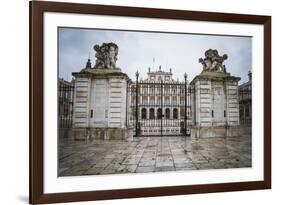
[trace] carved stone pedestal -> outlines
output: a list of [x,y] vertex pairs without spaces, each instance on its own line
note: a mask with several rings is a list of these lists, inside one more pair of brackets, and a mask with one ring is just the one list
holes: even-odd
[[118,69],[113,70],[101,69],[90,69],[83,72],[72,74],[76,77],[75,82],[74,109],[73,128],[74,129],[73,134],[74,139],[88,138],[95,139],[125,139],[127,135],[126,112],[127,101],[126,94],[127,86],[129,79],[127,75],[123,73]]

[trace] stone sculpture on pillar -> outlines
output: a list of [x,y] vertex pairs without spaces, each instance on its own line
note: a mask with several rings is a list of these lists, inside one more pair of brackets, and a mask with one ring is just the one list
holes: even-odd
[[191,94],[193,126],[192,136],[196,138],[214,137],[239,136],[239,107],[238,84],[240,77],[232,76],[230,73],[226,72],[226,68],[223,62],[229,57],[225,54],[221,56],[216,49],[209,49],[205,51],[205,57],[198,60],[203,66],[202,72],[193,79],[190,84],[191,89],[195,91]]
[[116,64],[118,52],[118,47],[116,44],[111,42],[112,43],[103,43],[101,46],[97,45],[94,46],[94,50],[96,51],[96,56],[95,54],[96,60],[94,68],[97,69],[116,69]]
[[217,50],[215,49],[208,49],[205,53],[205,58],[200,58],[199,61],[203,66],[203,71],[217,71],[226,72],[226,69],[224,64],[223,63],[227,58],[228,56],[225,54],[221,56],[219,55]]

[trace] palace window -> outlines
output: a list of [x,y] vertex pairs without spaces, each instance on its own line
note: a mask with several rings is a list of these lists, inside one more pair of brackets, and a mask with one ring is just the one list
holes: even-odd
[[160,86],[156,86],[156,93],[161,93],[161,86],[159,85]]
[[184,118],[185,112],[185,111],[182,107],[180,110],[180,114],[181,118]]
[[180,89],[181,94],[184,94],[185,93],[185,89]]
[[143,88],[142,89],[142,94],[145,95],[147,94],[147,88],[145,87]]
[[150,108],[149,113],[149,117],[150,119],[154,119],[155,117],[155,115],[154,108]]
[[155,102],[155,97],[154,96],[150,96],[150,104],[154,104]]
[[180,104],[184,104],[185,102],[184,101],[184,97],[181,97],[180,100]]
[[157,103],[160,104],[161,104],[161,97],[159,95],[157,98]]
[[175,96],[173,96],[173,104],[177,104],[177,97]]
[[154,86],[152,85],[150,85],[149,88],[149,92],[150,94],[154,94],[155,92]]
[[170,119],[170,109],[168,108],[167,107],[165,111],[166,119]]
[[245,117],[249,117],[250,115],[249,107],[247,106],[245,109]]
[[142,119],[146,119],[147,118],[146,113],[146,109],[144,108],[142,108],[141,113]]
[[173,119],[178,119],[178,110],[179,109],[175,108],[173,110]]
[[162,109],[160,108],[158,108],[157,113],[157,119],[161,119],[162,117]]
[[142,99],[142,104],[147,104],[147,96],[143,96]]
[[150,80],[154,81],[155,80],[155,76],[153,75],[154,76],[150,76]]
[[170,101],[170,97],[169,96],[165,96],[165,104],[169,104]]

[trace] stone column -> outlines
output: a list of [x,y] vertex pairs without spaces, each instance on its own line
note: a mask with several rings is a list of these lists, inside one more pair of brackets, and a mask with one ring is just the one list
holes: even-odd
[[198,59],[203,65],[203,71],[193,79],[191,83],[190,83],[194,93],[192,96],[193,107],[192,109],[194,113],[192,135],[193,138],[216,137],[220,137],[235,136],[239,135],[239,106],[238,85],[239,77],[231,76],[231,74],[226,72],[223,62],[227,57],[226,55],[220,56],[216,50],[209,49],[205,53],[205,58]]
[[237,126],[239,125],[239,113],[238,90],[238,84],[239,78],[221,73],[206,73],[206,72],[195,77],[191,83],[194,87],[195,94],[193,95],[196,106],[194,110],[196,116],[194,124],[193,129],[197,134],[192,136],[197,138],[202,137],[218,137],[231,136],[238,135],[237,130],[238,130]]
[[120,68],[116,67],[117,56],[118,52],[118,46],[113,43],[103,43],[101,46],[97,45],[93,46],[96,53],[96,64],[92,69],[90,60],[87,61],[86,67],[79,72],[72,73],[75,78],[75,85],[73,113],[73,136],[75,140],[96,139],[104,139],[108,140],[115,139],[125,139],[132,138],[131,130],[128,130],[126,119],[128,103],[127,92],[127,87],[131,82],[127,74],[121,72]]
[[127,82],[130,81],[127,75],[118,70],[93,69],[87,72],[73,73],[76,79],[75,82],[74,116],[73,120],[74,136],[76,140],[85,139],[86,131],[87,129],[91,139],[124,139],[128,137],[127,131],[126,120],[127,93]]

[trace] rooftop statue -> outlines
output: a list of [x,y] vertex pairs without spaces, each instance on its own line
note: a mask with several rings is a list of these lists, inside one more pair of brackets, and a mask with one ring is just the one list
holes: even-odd
[[221,56],[219,55],[217,50],[215,49],[207,49],[209,50],[205,51],[205,58],[200,58],[199,61],[203,66],[203,71],[217,71],[226,72],[226,68],[225,67],[224,62],[227,58],[227,55],[225,54]]
[[96,51],[95,58],[96,56],[96,60],[94,68],[99,69],[117,69],[116,64],[118,52],[118,46],[114,43],[110,42],[112,43],[103,43],[101,46],[97,45],[94,46],[94,50]]

